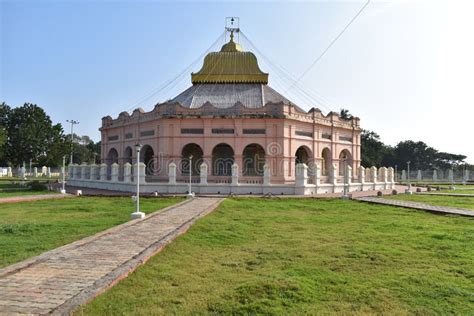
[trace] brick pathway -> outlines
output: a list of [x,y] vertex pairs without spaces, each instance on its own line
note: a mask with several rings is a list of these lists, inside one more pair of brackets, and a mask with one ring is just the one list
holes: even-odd
[[62,314],[69,314],[75,307],[86,302],[123,278],[174,239],[179,235],[185,232],[196,220],[215,209],[223,199],[209,198],[197,198],[192,200],[188,200],[147,216],[144,220],[131,221],[90,237],[48,252],[36,257],[5,268],[0,270],[0,314],[43,314],[47,313]]
[[435,213],[448,214],[453,214],[465,216],[470,216],[474,217],[474,211],[465,209],[448,207],[444,206],[436,206],[423,203],[407,201],[387,199],[376,197],[360,197],[355,199],[357,200],[372,203],[396,206],[427,211]]
[[59,199],[69,197],[73,197],[72,195],[64,194],[43,194],[41,195],[29,195],[17,196],[0,198],[0,204],[5,203],[12,203],[25,202],[41,200],[52,199]]

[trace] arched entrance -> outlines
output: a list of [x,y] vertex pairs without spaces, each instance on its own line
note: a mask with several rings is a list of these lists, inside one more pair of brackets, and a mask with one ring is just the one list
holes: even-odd
[[123,161],[124,165],[125,163],[129,163],[132,164],[132,160],[133,152],[132,148],[129,145],[124,151]]
[[245,176],[263,176],[264,167],[265,161],[265,151],[260,145],[256,144],[251,144],[246,146],[243,152],[243,159],[242,174]]
[[348,165],[351,166],[352,166],[352,156],[350,152],[346,149],[342,150],[339,156],[339,175],[344,175],[344,167]]
[[200,146],[194,143],[191,143],[184,146],[182,150],[181,159],[181,167],[180,165],[182,175],[189,175],[189,158],[192,154],[192,158],[191,173],[193,175],[200,175],[200,167],[203,161],[203,151]]
[[331,153],[329,149],[330,148],[324,148],[321,155],[322,159],[321,168],[321,175],[328,176],[332,161],[331,157]]
[[297,150],[295,156],[295,164],[303,163],[307,165],[309,164],[311,155],[310,150],[305,146],[300,146]]
[[115,148],[111,148],[108,153],[107,158],[106,164],[109,165],[113,164],[114,163],[118,163],[118,153],[116,149]]
[[212,152],[212,174],[215,176],[232,176],[232,166],[234,162],[234,152],[231,146],[227,144],[222,143],[215,146]]
[[140,154],[140,162],[143,162],[145,165],[145,173],[146,175],[150,175],[154,174],[155,169],[154,152],[152,147],[148,145],[146,145],[142,147]]

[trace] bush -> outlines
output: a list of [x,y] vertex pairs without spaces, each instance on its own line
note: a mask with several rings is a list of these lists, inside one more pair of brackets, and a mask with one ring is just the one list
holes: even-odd
[[30,189],[30,190],[37,191],[46,191],[48,189],[46,185],[45,184],[38,181],[30,181],[28,185]]

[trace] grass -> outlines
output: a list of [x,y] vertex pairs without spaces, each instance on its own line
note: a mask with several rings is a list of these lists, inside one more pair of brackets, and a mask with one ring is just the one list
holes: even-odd
[[428,213],[387,206],[373,205],[355,201],[300,199],[269,200],[240,198],[225,200],[218,209],[197,223],[187,232],[117,285],[76,311],[76,315],[121,315],[126,314],[149,315],[231,314],[236,315],[263,314],[291,315],[308,314],[471,314],[474,309],[474,220],[458,216],[439,216]]
[[411,195],[403,194],[398,194],[400,195],[384,196],[386,198],[425,203],[433,205],[446,206],[460,208],[469,209],[474,210],[474,197],[468,197],[446,196],[439,196],[431,195],[415,194]]
[[465,189],[459,190],[461,189],[457,189],[455,190],[447,190],[435,191],[435,193],[445,193],[462,194],[474,194],[474,189]]
[[[80,197],[74,198],[5,204],[0,204],[0,268],[58,247],[128,221],[134,208],[134,204],[129,197],[115,197],[111,198],[99,197]],[[148,213],[173,204],[182,200],[182,198],[142,198],[141,203],[141,210]]]
[[[6,197],[10,197],[30,195],[37,195],[59,193],[55,191],[39,190],[33,190],[28,187],[29,181],[19,182],[21,181],[6,180],[2,180],[0,183],[0,198]],[[44,180],[36,180],[39,182],[45,184],[50,181]]]

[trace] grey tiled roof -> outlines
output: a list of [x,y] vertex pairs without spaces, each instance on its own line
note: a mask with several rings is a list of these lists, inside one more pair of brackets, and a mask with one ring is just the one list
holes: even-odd
[[287,104],[291,102],[286,98],[267,85],[263,84],[196,84],[187,89],[170,101],[180,103],[183,107],[198,108],[207,102],[209,102],[218,108],[230,108],[240,101],[246,108],[257,108],[262,107],[269,102],[276,103],[282,102]]

